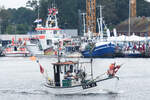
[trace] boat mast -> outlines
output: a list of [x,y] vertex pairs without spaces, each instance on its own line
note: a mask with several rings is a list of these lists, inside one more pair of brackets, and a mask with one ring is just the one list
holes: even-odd
[[[103,21],[102,10],[102,6],[101,5],[97,6],[100,8],[100,19],[99,17],[97,21],[98,21],[99,34],[102,39],[103,37]],[[99,21],[100,21],[100,22],[99,23]]]
[[94,48],[94,44],[92,44],[92,47],[89,53],[90,53],[91,57],[91,77],[93,81],[93,61],[92,52]]
[[91,58],[91,75],[93,81],[93,58]]
[[101,32],[101,36],[103,39],[103,23],[102,10],[102,6],[100,4],[100,22]]
[[[37,1],[38,11],[38,20],[39,18],[39,0]],[[38,23],[39,25],[39,22]]]
[[58,39],[58,46],[57,44],[58,48],[57,47],[58,55],[57,53],[58,56],[58,62],[60,62],[60,51],[59,53],[60,45],[60,41]]
[[85,17],[86,13],[82,13],[83,17],[83,22],[84,28],[83,32],[84,30],[84,36],[86,36],[86,34],[85,30],[86,32],[85,27]]
[[38,0],[37,3],[37,8],[38,10],[37,21],[38,19],[37,24],[37,28],[41,27],[40,20],[39,22],[40,18],[40,7],[39,9],[40,3],[39,2],[41,1]]
[[98,37],[100,37],[100,25],[99,18],[97,18],[98,27],[99,31],[99,33]]

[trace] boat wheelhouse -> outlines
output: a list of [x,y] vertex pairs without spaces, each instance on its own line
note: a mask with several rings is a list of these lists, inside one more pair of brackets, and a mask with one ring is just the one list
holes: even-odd
[[[53,80],[49,80],[45,85],[46,87],[50,88],[51,92],[55,94],[75,94],[82,93],[84,91],[96,89],[95,87],[97,86],[96,82],[92,81],[91,80],[91,76],[90,79],[84,69],[83,70],[80,66],[79,68],[79,62],[67,61],[64,62],[60,62],[52,63],[53,67]],[[81,62],[84,63],[88,63],[86,62]]]

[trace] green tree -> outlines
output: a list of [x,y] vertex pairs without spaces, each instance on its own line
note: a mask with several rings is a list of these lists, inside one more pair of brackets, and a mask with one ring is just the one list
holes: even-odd
[[[24,34],[29,31],[34,30],[33,24],[34,20],[38,17],[38,10],[39,12],[40,18],[42,18],[43,22],[43,26],[45,22],[47,17],[48,11],[48,9],[55,5],[58,10],[58,21],[60,28],[75,28],[82,27],[78,24],[82,21],[81,15],[78,13],[80,8],[81,12],[86,12],[86,0],[39,0],[39,6],[37,0],[28,0],[27,5],[29,7],[33,8],[32,10],[27,8],[22,7],[17,9],[8,9],[0,8],[0,29],[2,34],[8,33],[9,34],[15,33],[10,31],[14,29],[11,28],[13,28],[12,25],[15,24],[16,26],[16,33],[19,33]],[[110,27],[114,26],[128,18],[129,14],[129,0],[96,0],[96,5],[102,5],[103,7],[103,16],[106,23],[109,27]],[[146,17],[150,16],[149,9],[150,11],[150,3],[149,3],[144,0],[137,0],[137,16],[146,16]],[[97,19],[99,16],[99,8],[97,8],[97,15]]]
[[10,19],[9,21],[10,16],[9,12],[5,9],[2,8],[0,11],[0,15],[1,23],[0,22],[1,26],[0,24],[1,28],[0,26],[1,30],[0,28],[2,34],[5,34],[7,26],[8,26]]
[[146,16],[146,17],[150,16],[149,10],[150,12],[150,3],[145,1],[146,0],[137,0],[137,16]]
[[6,29],[6,32],[4,33],[11,34],[15,34],[15,30],[16,30],[14,25],[9,24]]
[[16,27],[16,34],[27,34],[28,30],[29,30],[29,26],[26,24],[17,24]]
[[10,23],[21,24],[25,24],[32,25],[36,17],[36,15],[34,11],[23,7],[16,9],[8,9],[8,13],[9,12],[11,17],[10,18]]

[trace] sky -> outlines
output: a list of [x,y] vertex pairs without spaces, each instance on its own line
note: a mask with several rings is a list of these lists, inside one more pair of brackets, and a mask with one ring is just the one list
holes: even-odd
[[14,8],[25,7],[26,6],[26,2],[29,0],[0,0],[0,6],[4,6],[6,9],[9,8]]
[[150,2],[150,0],[146,0],[144,1]]
[[[14,8],[25,7],[26,6],[26,2],[29,0],[0,0],[0,6],[4,6],[6,9],[9,8]],[[144,0],[149,2],[150,2],[150,0]]]

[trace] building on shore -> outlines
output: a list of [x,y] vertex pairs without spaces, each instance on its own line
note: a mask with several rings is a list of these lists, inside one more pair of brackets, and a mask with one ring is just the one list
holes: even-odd
[[[131,36],[134,32],[136,34],[134,35],[143,36],[150,36],[150,17],[133,17],[131,18],[130,27],[130,34]],[[130,21],[126,20],[122,22],[118,25],[117,26],[116,28],[117,30],[118,35],[128,35],[129,31],[129,22]]]

